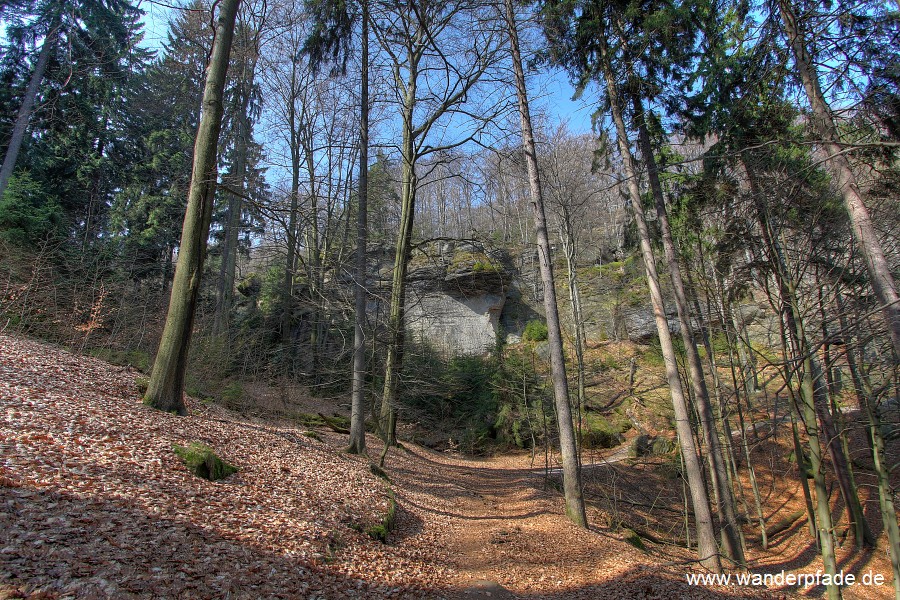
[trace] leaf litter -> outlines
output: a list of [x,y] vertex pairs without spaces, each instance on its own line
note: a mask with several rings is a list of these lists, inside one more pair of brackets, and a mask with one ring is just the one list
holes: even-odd
[[[309,598],[550,598],[554,599],[792,597],[792,590],[773,592],[722,586],[688,587],[683,574],[696,568],[690,551],[671,547],[640,552],[607,528],[578,529],[566,520],[560,495],[546,486],[524,458],[464,459],[410,445],[387,455],[391,486],[371,473],[367,459],[342,453],[347,437],[323,428],[310,438],[303,427],[241,415],[188,398],[188,417],[179,417],[143,407],[135,383],[138,372],[27,339],[0,335],[0,598]],[[240,470],[222,481],[210,482],[190,474],[172,447],[203,443]],[[396,526],[384,544],[364,532],[384,519],[393,498],[397,501]],[[591,523],[608,520],[597,508],[589,509]],[[370,453],[380,451],[378,439],[369,437]]]

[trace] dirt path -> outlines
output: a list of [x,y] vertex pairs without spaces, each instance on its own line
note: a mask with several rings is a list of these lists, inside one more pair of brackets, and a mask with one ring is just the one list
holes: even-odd
[[593,528],[585,530],[573,526],[564,515],[562,498],[552,487],[544,488],[543,469],[527,469],[527,460],[520,457],[484,460],[463,460],[411,446],[404,452],[399,452],[389,457],[387,465],[398,502],[423,517],[424,523],[434,522],[446,532],[443,539],[453,579],[447,598],[551,598],[555,599],[657,597],[719,598],[732,595],[686,585],[684,575],[686,567],[667,563],[680,561],[678,555],[662,554],[651,548],[646,552],[636,549],[605,527],[605,517],[597,508],[589,507],[588,516]]

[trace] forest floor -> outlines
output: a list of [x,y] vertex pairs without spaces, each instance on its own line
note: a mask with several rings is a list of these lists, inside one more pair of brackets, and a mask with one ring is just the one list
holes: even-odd
[[[774,589],[740,585],[689,586],[685,574],[700,573],[689,551],[673,545],[646,543],[644,551],[626,542],[628,533],[611,527],[610,511],[597,501],[589,507],[590,530],[577,529],[564,516],[562,498],[526,454],[471,460],[412,445],[387,454],[388,482],[372,473],[367,459],[342,453],[347,437],[323,427],[312,431],[295,423],[237,414],[215,405],[189,400],[189,417],[172,416],[142,406],[135,382],[140,373],[38,342],[0,335],[0,598],[422,598],[651,598],[804,597],[821,595],[823,589]],[[822,566],[809,546],[802,520],[776,540],[768,553],[750,551],[751,572],[814,572]],[[171,448],[202,441],[241,470],[215,484],[189,474]],[[860,575],[871,570],[885,577],[884,585],[846,587],[846,598],[887,598],[893,595],[884,547],[866,553],[840,552],[841,567]],[[641,469],[623,470],[621,450],[607,466],[590,469],[593,478],[622,477],[620,489],[657,485]],[[384,544],[366,533],[393,511],[394,525]],[[797,494],[771,497],[774,512],[796,510]],[[381,449],[375,437],[368,437],[373,454]]]

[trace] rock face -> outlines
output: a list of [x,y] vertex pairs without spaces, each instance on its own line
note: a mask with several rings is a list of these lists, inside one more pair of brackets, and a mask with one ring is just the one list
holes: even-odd
[[495,347],[500,323],[500,316],[506,302],[506,295],[511,275],[502,254],[472,243],[454,243],[442,242],[414,257],[410,268],[406,312],[407,329],[412,338],[447,355],[471,355],[488,353]]

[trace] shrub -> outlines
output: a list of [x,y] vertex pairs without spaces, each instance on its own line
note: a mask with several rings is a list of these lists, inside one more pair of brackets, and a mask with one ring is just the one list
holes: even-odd
[[187,447],[175,445],[172,450],[179,456],[190,471],[195,475],[211,481],[217,481],[237,472],[237,468],[224,461],[215,454],[212,449],[198,442],[193,442]]
[[245,391],[240,382],[234,381],[226,385],[221,392],[221,398],[224,405],[225,406],[230,409],[238,409],[242,407],[245,395]]
[[523,339],[529,341],[538,342],[547,340],[548,336],[548,330],[546,324],[537,320],[531,320],[526,325],[523,334]]

